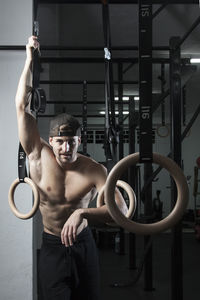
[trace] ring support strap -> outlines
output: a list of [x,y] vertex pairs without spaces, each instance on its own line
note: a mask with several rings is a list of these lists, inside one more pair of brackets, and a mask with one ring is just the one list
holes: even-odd
[[152,4],[147,4],[142,0],[140,0],[139,3],[139,90],[140,100],[139,107],[140,117],[140,129],[139,142],[140,160],[142,163],[147,162],[152,162]]
[[26,155],[24,150],[20,142],[19,146],[18,155],[18,174],[19,180],[20,182],[24,182],[24,178],[27,177],[26,160]]
[[39,113],[39,112],[43,113],[45,112],[46,104],[46,96],[45,91],[41,88],[37,87],[39,88],[33,88],[32,91],[31,108],[32,111]]
[[[39,49],[34,49],[33,52],[33,63],[32,67],[33,75],[32,84],[33,88],[35,88],[39,87],[40,79],[40,73],[41,69],[40,62],[40,54]],[[33,35],[35,35],[38,39],[39,35],[39,23],[38,21],[34,21],[33,24]]]
[[109,6],[107,1],[102,1],[102,14],[103,22],[104,44],[104,48],[105,70],[105,133],[104,144],[105,154],[107,161],[115,161],[116,159],[117,134],[116,128],[115,115],[114,89],[113,80],[113,68],[112,64],[111,41],[110,25],[109,14]]
[[[33,72],[32,85],[33,88],[32,93],[31,106],[31,110],[37,113],[43,113],[45,112],[46,104],[46,98],[45,91],[41,88],[39,87],[40,83],[40,75],[42,68],[41,69],[40,56],[41,56],[40,49],[38,48],[33,50],[33,55],[32,74]],[[33,24],[33,35],[37,37],[38,39],[39,35],[39,23],[38,21],[34,21]]]
[[[8,199],[10,207],[15,216],[21,219],[27,219],[31,218],[35,214],[38,209],[39,205],[39,192],[36,185],[35,184],[31,179],[27,177],[26,160],[26,154],[20,142],[19,146],[18,157],[18,174],[19,178],[15,179],[13,183],[11,184],[8,195]],[[29,213],[24,214],[19,212],[15,204],[14,197],[15,190],[16,188],[20,183],[26,183],[30,185],[32,189],[34,198],[34,202],[32,208]]]

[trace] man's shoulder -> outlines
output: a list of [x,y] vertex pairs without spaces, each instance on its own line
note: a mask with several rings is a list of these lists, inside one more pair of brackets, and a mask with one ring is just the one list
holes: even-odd
[[89,169],[90,170],[97,171],[101,171],[106,173],[107,171],[107,170],[103,165],[92,158],[87,156],[85,156],[81,154],[79,154],[79,157],[83,165]]
[[40,139],[42,147],[43,152],[44,151],[48,151],[52,152],[52,148],[51,147],[47,141],[41,138]]
[[30,154],[28,158],[29,158],[29,161],[36,161],[42,159],[43,161],[43,159],[48,157],[48,153],[50,155],[52,152],[52,148],[50,146],[44,139],[40,138],[41,145],[40,154],[39,152],[36,156],[34,152]]

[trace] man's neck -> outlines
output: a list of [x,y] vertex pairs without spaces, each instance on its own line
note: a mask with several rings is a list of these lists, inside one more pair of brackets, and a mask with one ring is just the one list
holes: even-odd
[[60,162],[56,157],[56,160],[59,165],[62,169],[66,171],[70,170],[74,170],[76,168],[78,159],[78,156],[76,155],[72,162],[68,162],[64,163]]

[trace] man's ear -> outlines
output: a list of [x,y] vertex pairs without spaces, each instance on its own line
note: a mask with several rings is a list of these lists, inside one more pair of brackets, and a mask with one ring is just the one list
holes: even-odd
[[81,143],[81,135],[80,137],[79,135],[78,140],[79,146]]
[[49,137],[49,143],[52,147],[53,138],[54,137]]

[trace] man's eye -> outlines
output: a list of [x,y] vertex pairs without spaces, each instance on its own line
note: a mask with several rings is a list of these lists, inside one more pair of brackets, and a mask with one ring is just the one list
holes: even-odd
[[71,140],[70,142],[69,140],[69,144],[75,144],[75,140]]

